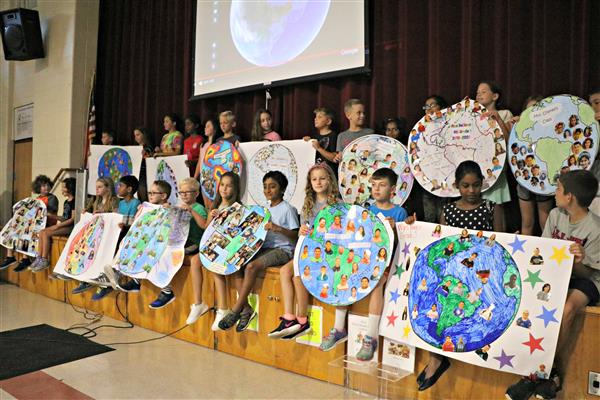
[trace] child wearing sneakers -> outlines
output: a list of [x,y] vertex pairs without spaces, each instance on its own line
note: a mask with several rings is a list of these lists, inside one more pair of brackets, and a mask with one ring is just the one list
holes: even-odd
[[39,245],[40,253],[29,268],[33,273],[42,271],[50,266],[49,255],[50,257],[51,238],[54,236],[68,236],[71,232],[74,226],[74,219],[73,214],[75,210],[75,198],[76,178],[65,178],[62,182],[62,194],[65,198],[63,205],[63,214],[58,223],[42,230],[39,235]]
[[[368,209],[375,214],[382,213],[391,226],[395,227],[396,222],[407,220],[407,213],[404,208],[393,204],[391,199],[396,189],[397,175],[391,168],[382,168],[375,171],[371,178],[372,185],[371,194],[375,202]],[[378,284],[370,295],[369,306],[369,319],[367,328],[367,332],[363,341],[362,346],[356,356],[359,360],[368,361],[372,359],[378,344],[378,328],[383,306],[383,286],[386,279],[384,274]],[[320,349],[324,351],[328,351],[334,348],[338,344],[347,340],[346,321],[347,307],[337,307],[335,313],[335,322],[330,334],[323,339]]]
[[[297,212],[283,197],[289,181],[281,171],[270,171],[263,176],[263,193],[270,203],[269,208],[271,219],[265,226],[267,233],[263,246],[250,262],[244,266],[242,287],[238,294],[238,299],[231,312],[222,319],[218,325],[220,329],[227,330],[237,323],[236,331],[242,333],[257,314],[248,303],[247,298],[255,283],[258,273],[271,266],[282,266],[292,259],[299,226]],[[239,271],[234,274],[239,276],[243,273]]]
[[538,379],[534,381],[529,378],[524,378],[507,389],[506,397],[513,400],[527,399],[533,394],[542,399],[554,399],[562,386],[562,373],[566,370],[568,355],[568,343],[573,341],[571,329],[575,316],[587,306],[596,304],[600,299],[600,217],[590,212],[588,208],[598,191],[598,181],[591,172],[583,170],[565,172],[559,178],[555,197],[557,207],[551,211],[546,222],[542,236],[552,238],[573,241],[569,249],[574,256],[574,260],[567,298],[563,312],[554,365],[550,373],[549,379]]
[[[309,293],[302,282],[300,272],[294,267],[294,263],[292,259],[280,269],[280,278],[284,308],[284,314],[280,318],[280,325],[269,333],[268,337],[290,340],[309,332],[311,328],[307,315],[309,298]],[[303,236],[310,234],[316,216],[323,208],[340,202],[340,196],[337,183],[333,170],[326,163],[322,162],[315,165],[309,169],[307,182],[305,190],[306,195],[301,215],[301,225],[298,233]],[[297,309],[294,315],[294,293],[297,299]]]

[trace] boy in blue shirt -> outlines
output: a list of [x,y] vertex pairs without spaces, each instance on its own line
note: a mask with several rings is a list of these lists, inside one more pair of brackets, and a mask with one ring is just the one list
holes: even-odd
[[[368,208],[372,213],[377,214],[381,213],[394,229],[396,222],[412,220],[414,217],[407,218],[407,212],[403,207],[393,204],[391,199],[396,190],[396,183],[399,177],[391,168],[382,168],[375,171],[371,178],[371,197],[376,201]],[[362,342],[362,346],[356,356],[359,360],[368,361],[372,359],[377,348],[378,342],[378,331],[379,323],[383,309],[383,287],[387,278],[387,270],[381,278],[369,297],[369,316],[366,335]],[[336,307],[335,324],[329,335],[324,338],[320,348],[324,351],[329,351],[339,343],[347,340],[347,332],[345,328],[345,320],[347,312],[347,307]]]

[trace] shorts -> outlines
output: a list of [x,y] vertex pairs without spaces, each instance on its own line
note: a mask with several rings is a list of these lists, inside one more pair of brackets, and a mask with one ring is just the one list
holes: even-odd
[[254,261],[252,262],[259,260],[263,263],[265,268],[275,266],[280,267],[287,263],[292,257],[292,255],[285,251],[279,248],[267,248],[269,249],[261,248],[250,261]]
[[492,187],[482,193],[482,198],[488,200],[492,201],[497,204],[502,204],[510,202],[511,198],[505,170],[503,170],[499,175],[496,181]]
[[191,241],[185,243],[184,248],[185,255],[195,255],[199,254],[199,244]]
[[575,289],[583,293],[587,296],[590,301],[588,305],[593,305],[597,304],[600,300],[600,294],[595,284],[590,280],[582,278],[571,278],[569,284],[569,289]]
[[540,195],[533,192],[520,185],[517,185],[517,194],[519,199],[525,201],[529,201],[544,202],[552,200],[555,197],[553,196]]

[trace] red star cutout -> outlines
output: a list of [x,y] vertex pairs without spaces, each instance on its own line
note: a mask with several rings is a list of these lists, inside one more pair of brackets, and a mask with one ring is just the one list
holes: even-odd
[[529,332],[529,341],[527,342],[523,342],[522,344],[530,347],[530,354],[531,354],[537,349],[544,351],[544,350],[541,345],[541,341],[544,339],[543,337],[538,339],[534,338]]
[[388,320],[388,325],[386,326],[395,326],[395,321],[398,317],[398,315],[394,315],[394,311],[392,311],[392,314],[386,317]]

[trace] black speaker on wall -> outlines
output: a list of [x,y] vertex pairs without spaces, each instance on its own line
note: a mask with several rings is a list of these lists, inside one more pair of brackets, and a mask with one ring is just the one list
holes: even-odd
[[20,8],[0,12],[0,27],[5,58],[7,60],[28,60],[40,58],[44,58],[44,51],[41,33],[39,16],[38,11]]

